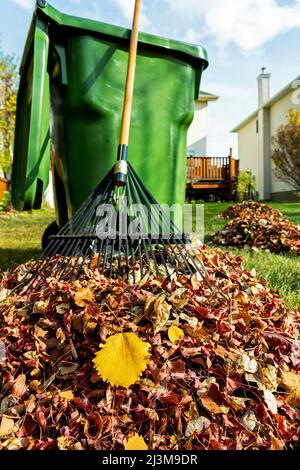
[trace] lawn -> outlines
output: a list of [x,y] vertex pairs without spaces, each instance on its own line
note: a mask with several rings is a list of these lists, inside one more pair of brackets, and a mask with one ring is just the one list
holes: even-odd
[[10,214],[0,214],[0,270],[12,269],[18,265],[31,258],[37,257],[41,252],[41,238],[46,227],[55,220],[55,215],[54,210],[47,208],[41,210],[26,212],[13,212]]
[[[33,211],[29,213],[15,213],[11,215],[0,215],[0,270],[11,269],[27,260],[40,254],[41,250],[41,238],[45,229],[55,218],[53,210],[47,208],[39,211]],[[254,252],[244,249],[230,251],[243,256],[244,267],[250,270],[255,268],[257,275],[265,278],[273,289],[279,290],[281,295],[290,307],[296,307],[300,302],[300,257],[284,255],[277,255],[266,252]],[[228,207],[230,203],[205,203],[205,242],[210,243],[212,233],[222,228],[226,221],[215,217]],[[296,224],[300,224],[300,203],[271,203],[271,205],[281,211]]]

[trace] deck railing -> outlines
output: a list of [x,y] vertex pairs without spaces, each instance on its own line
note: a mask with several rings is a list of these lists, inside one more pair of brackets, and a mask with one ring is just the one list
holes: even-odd
[[229,194],[232,194],[234,182],[238,174],[239,161],[234,159],[232,153],[232,149],[230,149],[229,157],[199,157],[191,156],[187,158],[187,189],[200,189],[204,188],[206,189],[210,187],[216,189],[219,187],[228,187]]

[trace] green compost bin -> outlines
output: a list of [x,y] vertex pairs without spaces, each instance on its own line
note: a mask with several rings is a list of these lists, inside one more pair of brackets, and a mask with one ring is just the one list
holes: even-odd
[[[20,210],[40,208],[43,194],[48,184],[50,166],[52,171],[58,225],[65,223],[91,193],[114,164],[118,144],[128,57],[130,30],[96,21],[65,15],[42,0],[38,0],[22,58],[20,85],[18,96],[15,145],[12,180],[12,199],[14,207]],[[139,40],[132,120],[128,158],[144,182],[159,202],[169,204],[184,203],[187,147],[187,131],[194,115],[194,103],[198,95],[202,72],[208,65],[206,50],[200,47],[143,33],[139,33]]]

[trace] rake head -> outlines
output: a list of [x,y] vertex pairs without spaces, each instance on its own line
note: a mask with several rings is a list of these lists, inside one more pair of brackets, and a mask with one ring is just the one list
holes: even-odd
[[96,269],[102,274],[111,278],[122,277],[135,284],[149,272],[159,277],[164,276],[168,278],[180,273],[187,274],[199,273],[209,287],[208,275],[202,262],[187,235],[178,230],[168,214],[157,202],[139,178],[132,166],[128,162],[128,172],[126,185],[119,187],[115,185],[114,168],[109,172],[96,189],[58,234],[50,238],[50,242],[40,258],[33,264],[21,283],[26,285],[26,290],[31,287],[39,288],[48,278],[53,277],[59,280],[69,280],[78,278],[82,273]]

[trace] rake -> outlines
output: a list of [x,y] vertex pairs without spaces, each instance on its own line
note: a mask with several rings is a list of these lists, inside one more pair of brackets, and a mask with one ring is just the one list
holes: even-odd
[[190,274],[199,273],[204,282],[210,287],[208,275],[199,254],[199,250],[192,245],[189,236],[178,229],[167,211],[161,207],[141,180],[132,166],[127,160],[138,41],[138,26],[141,0],[136,0],[130,43],[129,57],[119,144],[116,163],[94,191],[57,235],[50,237],[48,245],[40,257],[29,269],[22,282],[27,285],[27,289],[32,286],[40,287],[48,278],[54,277],[61,281],[77,278],[80,274],[97,268],[102,274],[110,278],[123,277],[135,284],[149,272],[159,277],[165,276],[169,278],[179,273]]

